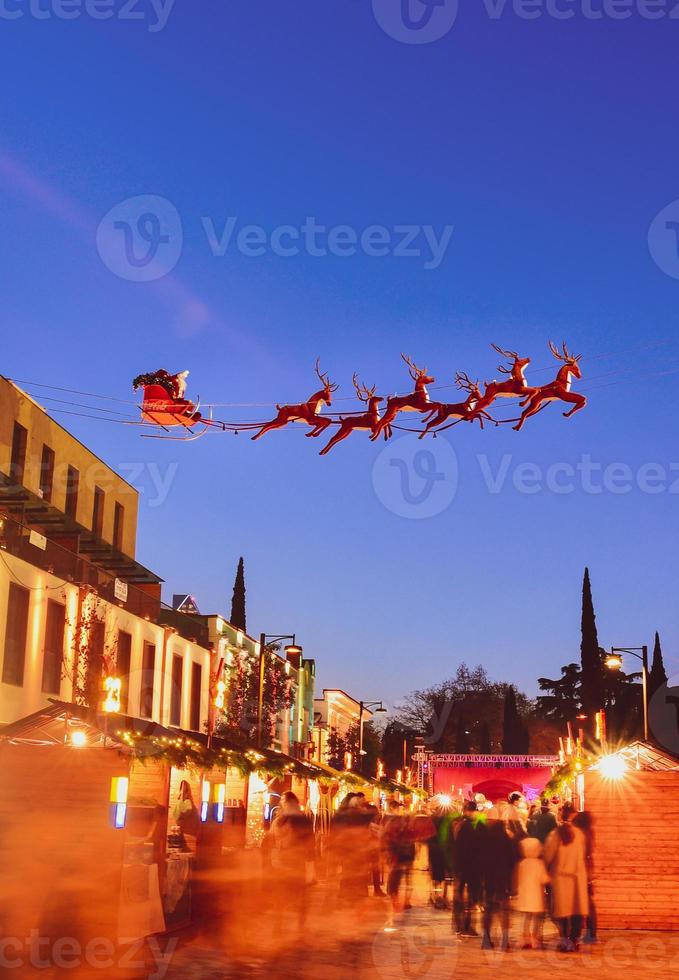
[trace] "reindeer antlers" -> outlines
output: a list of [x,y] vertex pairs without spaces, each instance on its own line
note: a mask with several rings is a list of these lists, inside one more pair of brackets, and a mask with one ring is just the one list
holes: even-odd
[[422,369],[417,366],[408,355],[401,353],[401,357],[408,366],[410,375],[413,380],[416,380],[423,375],[426,374],[426,368]]
[[320,357],[317,357],[315,365],[315,370],[320,381],[321,381],[325,388],[332,392],[336,391],[340,385],[330,382],[329,379],[328,372],[320,372]]
[[356,372],[354,372],[352,379],[357,395],[358,399],[363,402],[368,402],[375,394],[376,388],[376,384],[369,390],[366,385],[358,383],[358,376]]
[[479,381],[474,382],[471,380],[466,372],[457,372],[455,381],[458,388],[466,390],[470,393],[478,387]]
[[550,340],[549,345],[550,350],[555,358],[566,363],[571,362],[576,362],[580,360],[582,356],[582,354],[575,356],[568,351],[565,341],[562,344],[562,351],[560,352],[557,346]]
[[518,357],[518,352],[514,351],[506,350],[493,343],[491,345],[496,352],[510,360]]

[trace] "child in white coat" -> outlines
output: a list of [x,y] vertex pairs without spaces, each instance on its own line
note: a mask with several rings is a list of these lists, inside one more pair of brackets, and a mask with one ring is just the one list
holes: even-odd
[[523,949],[538,949],[542,947],[542,937],[546,903],[545,888],[550,880],[542,855],[542,844],[537,838],[527,837],[519,842],[521,857],[517,869],[516,909],[524,914]]

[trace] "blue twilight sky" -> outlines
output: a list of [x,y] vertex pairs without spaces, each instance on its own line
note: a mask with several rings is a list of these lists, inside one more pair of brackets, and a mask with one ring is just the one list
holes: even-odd
[[[630,19],[594,18],[604,0],[561,0],[574,18],[518,16],[519,5],[462,1],[453,29],[435,19],[452,11],[410,0],[409,16],[424,27],[405,27],[399,0],[179,0],[170,8],[120,0],[3,0],[0,11],[2,279],[0,372],[16,378],[134,400],[130,378],[157,367],[191,371],[189,392],[206,402],[264,404],[301,399],[314,390],[316,355],[348,396],[353,370],[386,393],[409,386],[398,352],[407,351],[448,387],[459,368],[486,379],[498,376],[491,341],[532,354],[535,381],[547,381],[555,364],[546,346],[551,337],[581,352],[588,409],[567,422],[553,405],[522,431],[459,426],[435,441],[373,445],[359,433],[322,459],[301,427],[262,438],[215,434],[187,444],[142,439],[137,428],[55,414],[106,460],[122,468],[144,490],[138,557],[166,579],[166,593],[192,590],[204,611],[228,611],[236,561],[246,556],[249,631],[293,631],[318,662],[320,684],[392,702],[408,690],[445,678],[463,659],[534,692],[536,677],[578,657],[581,577],[589,563],[602,644],[641,644],[661,630],[669,669],[679,671],[677,386],[679,380],[677,204],[651,222],[679,197],[677,98],[678,19],[647,19],[642,0],[607,0],[607,13],[631,13]],[[454,227],[437,268],[419,234],[420,256],[278,254],[268,238],[262,256],[248,255],[235,238],[244,225],[300,228],[308,217],[326,228],[384,226],[396,245],[405,226]],[[221,419],[265,419],[270,408],[218,408]],[[51,392],[51,396],[134,414],[134,406]],[[230,216],[238,222],[223,256],[215,246]],[[128,204],[142,194],[166,200]],[[125,253],[125,221],[134,250]],[[449,387],[437,396],[457,400]]]

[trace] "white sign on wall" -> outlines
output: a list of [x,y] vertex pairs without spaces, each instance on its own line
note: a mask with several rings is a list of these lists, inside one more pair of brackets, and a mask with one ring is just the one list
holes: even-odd
[[114,595],[117,600],[123,602],[127,602],[128,596],[128,584],[123,580],[116,578],[114,586]]

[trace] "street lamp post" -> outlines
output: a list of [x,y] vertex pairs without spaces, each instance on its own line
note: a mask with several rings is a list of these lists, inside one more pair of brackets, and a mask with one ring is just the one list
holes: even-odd
[[375,709],[375,713],[386,713],[387,709],[384,708],[382,700],[368,702],[360,701],[359,706],[359,762],[358,764],[359,772],[363,772],[363,757],[364,753],[363,744],[363,714],[365,710],[370,710]]
[[649,715],[648,692],[648,647],[644,645],[641,647],[627,648],[611,647],[611,653],[606,659],[605,664],[608,669],[615,670],[621,670],[623,663],[622,654],[628,654],[633,656],[642,661],[642,688],[643,710],[644,741],[648,742],[649,738]]
[[273,635],[261,633],[260,638],[259,668],[257,714],[257,747],[262,749],[263,735],[264,695],[266,672],[266,658],[268,647],[281,641],[288,640],[292,641],[284,648],[286,655],[294,654],[301,655],[303,651],[301,646],[297,646],[295,634]]

